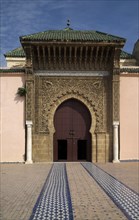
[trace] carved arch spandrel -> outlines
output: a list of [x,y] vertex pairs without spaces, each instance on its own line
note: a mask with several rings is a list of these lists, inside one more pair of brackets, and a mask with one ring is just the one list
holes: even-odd
[[92,160],[96,163],[97,147],[97,133],[103,130],[104,118],[105,111],[104,110],[104,96],[106,96],[104,92],[104,79],[100,77],[87,78],[81,77],[83,78],[75,78],[67,77],[69,78],[46,77],[43,76],[36,78],[35,82],[36,100],[35,98],[36,103],[35,104],[36,108],[35,115],[35,119],[37,123],[34,125],[37,127],[36,132],[39,134],[44,133],[47,137],[47,148],[49,156],[53,162],[53,136],[55,131],[54,124],[54,115],[59,105],[63,102],[69,99],[73,98],[78,100],[82,102],[88,109],[90,113],[92,122],[90,130],[92,137]]
[[[51,104],[50,110],[48,114],[48,120],[49,138],[50,138],[49,145],[49,152],[51,152],[51,157],[53,162],[53,144],[54,146],[53,140],[53,136],[55,132],[54,121],[54,116],[57,109],[59,105],[63,103],[65,101],[72,98],[77,100],[83,103],[89,111],[91,116],[91,124],[90,131],[92,138],[94,142],[95,143],[97,141],[94,141],[95,137],[95,132],[97,121],[96,111],[94,106],[91,105],[89,101],[85,100],[87,99],[81,95],[71,93],[73,94],[67,94],[58,98],[57,100],[53,101],[53,104]],[[95,150],[96,152],[96,145],[94,144],[94,146],[92,146],[94,152]]]
[[95,113],[96,121],[96,125],[95,130],[96,132],[102,130],[103,130],[103,97],[104,93],[102,88],[104,87],[104,83],[103,79],[89,79],[91,80],[85,79],[70,79],[72,78],[66,79],[60,79],[47,77],[41,77],[39,81],[38,89],[40,92],[37,91],[37,99],[39,99],[39,103],[37,107],[38,109],[39,107],[38,115],[36,110],[36,121],[39,120],[38,126],[40,128],[35,130],[44,133],[50,134],[50,123],[52,119],[50,121],[50,115],[52,111],[53,105],[54,107],[58,101],[60,105],[59,99],[60,100],[65,100],[69,97],[70,98],[74,97],[80,100],[88,106],[89,106],[89,104]]

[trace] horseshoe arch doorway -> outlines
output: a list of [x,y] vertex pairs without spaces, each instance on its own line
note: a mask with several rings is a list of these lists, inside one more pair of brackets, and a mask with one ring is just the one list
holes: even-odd
[[54,138],[54,161],[91,161],[92,150],[91,135],[89,131],[91,126],[91,116],[89,111],[87,107],[81,102],[75,99],[69,99],[60,104],[55,113],[54,118],[54,125],[55,129]]

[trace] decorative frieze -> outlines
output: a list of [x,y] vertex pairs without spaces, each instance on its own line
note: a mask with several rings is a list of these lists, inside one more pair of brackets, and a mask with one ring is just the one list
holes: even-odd
[[[111,55],[111,51],[113,51],[113,47],[100,46],[92,45],[94,46],[88,45],[78,45],[80,44],[75,45],[69,44],[71,45],[64,44],[66,45],[59,45],[53,44],[55,45],[51,45],[33,46],[37,48],[36,49],[34,48],[35,53],[33,58],[36,62],[33,63],[33,69],[36,70],[105,70],[109,70],[111,65],[109,63],[113,63],[112,59],[110,60]],[[31,61],[29,60],[29,58],[27,62]]]

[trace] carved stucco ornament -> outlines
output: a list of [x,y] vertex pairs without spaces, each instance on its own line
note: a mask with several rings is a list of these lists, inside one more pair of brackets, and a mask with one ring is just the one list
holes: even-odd
[[37,97],[36,98],[37,108],[39,108],[36,112],[35,118],[36,120],[36,126],[39,126],[39,128],[36,127],[36,131],[45,133],[49,133],[48,122],[49,114],[51,113],[51,109],[56,102],[63,97],[77,97],[80,101],[80,98],[87,101],[93,109],[96,115],[96,132],[102,130],[103,130],[103,97],[104,93],[102,87],[103,89],[104,85],[103,79],[82,79],[66,78],[68,79],[63,78],[59,79],[59,78],[40,77],[36,82],[36,88],[40,90],[40,92],[36,93]]

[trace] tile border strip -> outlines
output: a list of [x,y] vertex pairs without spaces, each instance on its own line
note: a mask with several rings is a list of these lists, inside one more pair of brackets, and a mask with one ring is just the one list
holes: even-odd
[[[47,218],[50,220],[56,219],[57,214],[57,210],[59,210],[60,213],[61,206],[63,210],[62,212],[64,213],[62,219],[73,220],[73,215],[71,198],[69,185],[66,167],[66,163],[62,163],[58,164],[59,163],[53,163],[52,167],[50,169],[48,176],[47,176],[44,184],[38,198],[34,207],[31,215],[29,219],[29,220],[40,219],[41,219],[40,216],[44,215],[46,214],[48,210],[52,210],[54,208],[54,216],[49,215],[49,217],[46,217],[47,220]],[[57,201],[56,198],[59,198],[60,204],[60,206],[54,203],[54,206],[52,204],[52,200],[53,200]],[[52,197],[49,204],[48,202],[49,198],[50,200],[50,196],[51,192],[52,194],[51,198]],[[54,187],[51,187],[50,182],[51,182],[53,186]],[[64,195],[64,197],[59,197],[62,195]],[[50,181],[54,180],[54,183]],[[53,184],[55,184],[57,185],[53,185]],[[44,219],[46,218],[45,217],[43,218]],[[57,218],[58,220],[59,218],[59,217]],[[57,190],[58,188],[58,192]],[[59,194],[60,192],[60,196]],[[46,203],[46,207],[45,205]]]
[[34,216],[36,210],[41,198],[43,195],[43,193],[45,189],[46,185],[52,171],[54,165],[53,163],[48,174],[48,176],[47,176],[43,186],[39,195],[35,204],[33,208],[32,213],[29,219],[30,220],[32,220]]
[[[139,195],[136,191],[131,188],[121,181],[119,180],[115,177],[110,174],[106,171],[101,168],[95,164],[92,164],[95,166],[99,169],[103,171],[105,173],[110,176],[117,181],[123,185],[137,195]],[[120,160],[120,162],[121,162],[121,161]]]
[[[89,170],[85,165],[85,164],[87,164],[82,162],[81,164],[83,167],[89,174],[98,184],[104,191],[114,203],[123,213],[128,219],[129,220],[137,220],[138,218],[138,216],[134,218],[134,216],[132,219],[131,214],[128,214],[127,210],[117,201],[116,200],[114,197],[113,195],[112,197],[112,193],[108,192],[108,190],[106,190],[102,183],[100,183],[97,179]],[[91,163],[88,162],[88,164],[92,165],[93,166],[102,172],[106,175],[108,176],[115,181],[117,181],[117,183],[122,185],[127,188],[127,190],[131,191],[133,193],[138,196],[139,196],[139,194],[135,192],[128,187],[126,185],[119,181],[111,175],[106,172],[102,169],[96,166],[95,164]]]
[[70,191],[68,178],[67,171],[66,163],[64,164],[65,174],[66,181],[67,185],[66,183],[67,192],[67,196],[69,203],[69,210],[70,220],[71,220],[75,219],[73,217],[73,210],[72,206],[71,195]]

